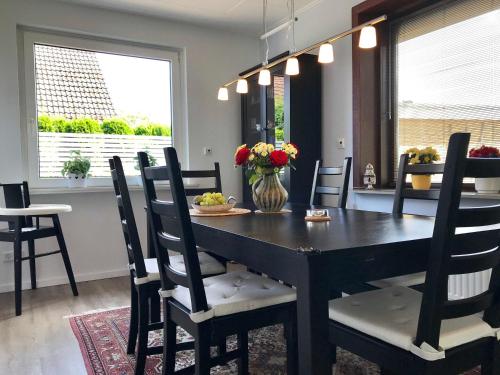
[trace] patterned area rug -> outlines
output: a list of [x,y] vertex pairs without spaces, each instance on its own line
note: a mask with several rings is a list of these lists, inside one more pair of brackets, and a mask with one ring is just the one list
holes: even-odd
[[[70,324],[79,343],[83,358],[89,375],[126,375],[134,373],[135,359],[134,355],[127,355],[126,350],[130,308],[121,308],[107,311],[86,314],[70,318]],[[253,331],[249,335],[250,373],[262,375],[277,375],[286,373],[285,366],[286,358],[282,327],[278,325]],[[374,375],[379,374],[378,367],[346,351],[338,350],[338,363],[332,370],[332,374],[339,375]],[[146,367],[146,375],[161,374],[161,355],[148,356]],[[185,351],[177,354],[176,365],[176,370],[193,364],[193,351]],[[230,375],[238,373],[235,362],[228,365],[212,368],[211,374],[224,375]],[[149,345],[158,345],[162,342],[161,331],[150,332]],[[177,334],[178,340],[183,341],[191,339],[185,331],[179,329]],[[235,338],[229,338],[228,343],[228,351],[236,347]],[[480,370],[472,370],[465,375],[480,375]]]

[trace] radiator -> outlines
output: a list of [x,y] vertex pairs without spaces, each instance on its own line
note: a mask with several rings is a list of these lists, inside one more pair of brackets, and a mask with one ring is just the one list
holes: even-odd
[[482,293],[488,289],[491,275],[491,269],[486,271],[461,275],[454,275],[449,277],[448,287],[448,291],[449,299],[461,299],[471,297],[478,294]]

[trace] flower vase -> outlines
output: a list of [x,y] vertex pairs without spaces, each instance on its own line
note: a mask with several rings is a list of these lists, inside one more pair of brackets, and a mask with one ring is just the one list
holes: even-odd
[[286,203],[288,199],[288,193],[281,183],[277,173],[263,174],[252,186],[252,194],[253,200],[257,208],[263,212],[280,212],[283,207]]

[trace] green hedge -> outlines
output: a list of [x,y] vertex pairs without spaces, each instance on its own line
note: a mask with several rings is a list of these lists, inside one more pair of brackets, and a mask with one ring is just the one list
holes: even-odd
[[134,130],[124,121],[120,119],[109,119],[103,121],[101,126],[104,133],[107,134],[111,134],[130,135],[134,134]]
[[115,118],[102,120],[102,123],[90,118],[81,118],[69,120],[62,117],[53,117],[46,115],[40,115],[38,118],[38,128],[40,132],[76,133],[99,134],[134,135],[155,136],[171,136],[171,129],[167,126],[159,124],[154,124],[140,125],[134,129],[128,122],[123,119]]

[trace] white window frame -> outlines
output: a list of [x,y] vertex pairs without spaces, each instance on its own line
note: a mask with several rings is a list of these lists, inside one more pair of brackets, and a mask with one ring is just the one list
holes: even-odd
[[[93,38],[86,36],[79,36],[23,30],[20,42],[23,54],[20,55],[22,73],[19,78],[25,82],[19,85],[25,91],[20,93],[21,101],[21,130],[23,150],[23,162],[26,176],[31,187],[38,189],[67,188],[67,182],[65,178],[40,178],[39,169],[38,135],[37,116],[34,44],[41,44],[128,56],[170,61],[171,65],[171,99],[172,121],[172,138],[173,146],[177,148],[181,164],[188,165],[188,154],[186,110],[186,101],[182,99],[186,96],[185,83],[185,54],[183,50],[161,46],[155,46],[136,43]],[[87,182],[87,187],[91,189],[97,187],[112,187],[112,181],[110,177],[90,177]],[[138,179],[130,178],[129,183],[137,184]]]

